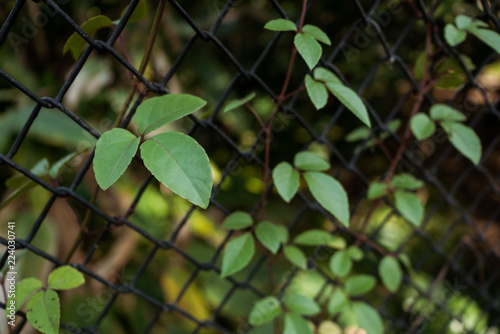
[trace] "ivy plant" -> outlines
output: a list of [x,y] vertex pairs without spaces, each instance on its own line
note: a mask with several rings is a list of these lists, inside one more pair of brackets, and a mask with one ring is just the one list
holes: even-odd
[[26,278],[16,283],[16,293],[11,295],[7,302],[7,305],[15,305],[15,311],[19,310],[27,301],[27,319],[34,328],[43,333],[48,334],[55,334],[59,333],[59,328],[61,313],[59,296],[56,291],[67,290],[78,287],[85,283],[84,277],[79,271],[72,267],[67,265],[56,268],[49,274],[46,287],[44,287],[42,282],[36,278]]
[[176,194],[194,204],[204,208],[208,207],[212,188],[212,174],[208,157],[204,149],[190,136],[176,132],[167,132],[151,135],[152,132],[171,122],[193,113],[203,107],[207,102],[197,97],[186,94],[170,94],[149,99],[143,102],[137,109],[134,120],[140,135],[138,136],[124,129],[116,128],[104,133],[97,141],[93,166],[97,183],[104,191],[116,182],[125,171],[139,149],[145,166],[158,180]]

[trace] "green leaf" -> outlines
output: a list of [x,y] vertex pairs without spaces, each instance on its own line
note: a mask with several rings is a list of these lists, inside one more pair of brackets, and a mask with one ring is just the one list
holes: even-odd
[[289,237],[289,233],[288,229],[284,226],[280,225],[275,225],[276,230],[278,233],[278,240],[279,240],[281,244],[286,244],[288,241]]
[[300,177],[298,171],[293,168],[288,162],[280,162],[274,169],[272,173],[273,180],[278,192],[285,202],[289,203],[298,191],[300,183]]
[[233,274],[241,270],[250,263],[251,260],[255,251],[255,247],[253,238],[250,233],[245,233],[230,241],[227,246],[224,253],[222,262],[221,277],[225,277]]
[[338,251],[331,257],[329,265],[331,270],[333,274],[339,277],[343,277],[350,273],[350,272],[352,268],[352,261],[348,253],[344,251]]
[[257,238],[265,248],[269,250],[272,254],[276,254],[281,244],[279,232],[276,225],[268,221],[263,221],[256,226],[255,233]]
[[46,291],[41,291],[37,293],[29,300],[28,304],[27,319],[34,328],[43,333],[48,334],[55,334],[59,333],[60,311],[60,304],[58,294],[53,290],[49,289]]
[[341,238],[335,236],[325,231],[317,229],[312,229],[304,232],[300,234],[294,239],[294,243],[299,245],[312,246],[329,245],[333,244],[338,247],[332,247],[334,248],[345,248],[345,240]]
[[357,296],[365,294],[373,289],[376,285],[376,281],[375,277],[368,275],[354,275],[349,277],[345,283],[345,291],[347,295],[352,296]]
[[441,125],[447,134],[449,140],[458,151],[476,165],[478,165],[481,158],[482,152],[482,147],[481,142],[479,138],[474,131],[474,130],[467,126],[459,123],[449,122],[442,122]]
[[15,306],[14,311],[19,310],[22,306],[29,298],[34,292],[42,288],[42,282],[35,278],[26,278],[14,284],[16,288],[15,294],[11,294],[11,297],[9,297],[6,305],[8,306],[14,304]]
[[318,82],[313,79],[310,75],[306,75],[305,80],[305,84],[307,92],[312,102],[317,110],[322,109],[326,105],[328,98],[328,93],[326,88],[323,83]]
[[155,136],[145,141],[141,146],[141,154],[145,165],[150,172],[163,184],[176,194],[194,204],[204,208],[208,208],[213,182],[211,169],[208,157],[202,147],[192,138],[184,134],[175,132],[167,132]]
[[284,247],[284,255],[286,259],[294,265],[300,268],[301,269],[306,270],[307,268],[307,259],[304,253],[297,247],[289,245]]
[[320,60],[322,53],[322,47],[314,37],[309,34],[299,33],[295,35],[294,44],[300,54],[308,66],[311,71]]
[[[70,51],[73,57],[73,59],[77,60],[83,51],[87,42],[75,31],[68,39],[64,46],[63,50],[63,54]],[[90,37],[95,32],[100,29],[106,27],[112,27],[113,23],[111,19],[104,15],[99,15],[90,19],[81,25],[82,30],[86,32]]]
[[332,321],[328,320],[323,320],[319,325],[317,329],[317,334],[340,334],[344,333],[344,332],[340,326]]
[[250,313],[249,318],[249,323],[253,326],[259,326],[271,321],[282,313],[281,305],[278,299],[274,297],[270,296],[262,299],[256,302],[253,307]]
[[350,246],[346,251],[350,258],[355,261],[360,261],[363,259],[364,255],[363,251],[358,247],[353,245],[354,246]]
[[306,172],[304,175],[306,182],[313,196],[325,209],[331,213],[342,223],[346,226],[348,226],[350,217],[348,200],[347,195],[342,185],[332,177],[323,173],[315,172]]
[[494,31],[489,29],[485,29],[474,26],[469,26],[471,27],[466,28],[466,30],[474,35],[483,42],[489,46],[493,49],[498,53],[500,53],[500,36],[498,33]]
[[363,102],[356,92],[349,88],[341,84],[330,83],[326,83],[327,87],[334,96],[343,104],[357,117],[366,125],[371,129],[371,122],[366,108]]
[[230,101],[226,104],[222,110],[223,114],[224,113],[231,111],[240,107],[244,105],[253,99],[257,95],[253,92],[243,97],[243,98]]
[[[140,0],[129,19],[127,22],[128,23],[136,22],[144,20],[147,16],[147,1],[145,0]],[[121,16],[122,18],[128,8],[128,7],[122,11]]]
[[433,120],[440,121],[454,121],[461,122],[466,120],[466,117],[461,113],[457,110],[447,105],[443,104],[434,104],[430,109],[430,115]]
[[294,22],[284,19],[276,19],[274,20],[268,21],[264,27],[264,29],[266,29],[274,31],[297,31],[297,28]]
[[316,154],[312,152],[307,151],[303,151],[296,154],[294,158],[294,163],[295,167],[301,170],[308,171],[323,171],[328,170],[331,166],[327,161]]
[[285,315],[284,326],[283,334],[313,334],[309,326],[303,317],[299,314],[292,312]]
[[330,83],[339,84],[343,85],[343,84],[339,77],[332,72],[322,67],[317,67],[314,71],[314,78],[317,80],[322,81],[326,83]]
[[303,315],[314,315],[320,313],[321,309],[316,302],[312,299],[304,295],[296,293],[292,293],[285,296],[283,300],[284,304],[288,310],[296,312]]
[[72,152],[55,162],[51,167],[49,173],[50,177],[54,178],[55,180],[60,173],[63,167],[65,167],[72,159],[78,155],[78,153],[76,152]]
[[371,133],[370,129],[367,127],[363,126],[355,129],[350,132],[345,136],[345,140],[348,142],[354,142],[364,140],[369,137],[370,137]]
[[346,308],[349,302],[349,300],[347,296],[343,290],[339,287],[337,287],[330,298],[328,305],[328,310],[331,315],[334,315],[340,312]]
[[420,188],[425,184],[420,180],[419,180],[412,175],[407,173],[403,173],[394,176],[391,182],[394,188],[401,189],[415,190]]
[[24,184],[23,184],[14,191],[7,196],[1,203],[0,206],[0,210],[7,206],[8,205],[14,200],[26,192],[34,188],[40,184],[28,179],[28,181]]
[[398,261],[394,257],[390,256],[386,256],[380,261],[378,269],[379,275],[385,287],[391,292],[396,292],[399,288],[401,284],[403,276],[402,271]]
[[426,114],[422,113],[416,113],[411,119],[410,126],[411,124],[411,129],[413,133],[418,140],[423,140],[429,137],[434,133],[435,129],[435,124]]
[[98,184],[103,190],[107,189],[117,181],[127,168],[137,151],[141,139],[124,129],[116,128],[104,133],[97,141],[93,165],[96,180]]
[[318,27],[313,25],[308,24],[303,26],[302,31],[303,33],[307,33],[320,42],[321,42],[327,45],[331,45],[331,42],[329,38],[323,30]]
[[166,124],[172,122],[195,112],[206,105],[206,101],[193,95],[185,94],[169,94],[149,99],[141,103],[137,109],[134,119],[138,129],[141,134],[146,134],[157,129]]
[[85,283],[85,279],[82,273],[81,273],[76,269],[70,266],[66,265],[57,268],[51,272],[48,278],[48,288],[55,290],[65,290],[75,288]]
[[243,229],[249,227],[253,224],[253,219],[250,214],[247,213],[242,211],[238,211],[229,215],[224,221],[222,225],[224,228],[229,229],[236,229],[234,230]]
[[387,195],[388,191],[388,189],[387,184],[386,184],[382,182],[373,182],[369,185],[367,197],[371,200]]
[[462,30],[457,29],[453,24],[447,24],[445,27],[444,31],[444,35],[447,42],[450,46],[455,46],[463,42],[466,38],[466,32]]
[[396,207],[403,217],[407,219],[410,222],[417,226],[419,226],[423,216],[424,210],[423,206],[417,196],[412,193],[406,191],[400,190],[395,191],[395,201]]
[[381,318],[379,314],[376,309],[369,305],[363,302],[353,302],[353,310],[358,322],[358,325],[362,328],[366,330],[367,334],[384,334],[384,326]]
[[458,29],[462,30],[470,26],[473,26],[473,20],[471,17],[464,15],[458,15],[455,19],[455,23],[458,28]]
[[[37,162],[30,170],[33,174],[38,176],[46,180],[46,175],[49,174],[49,163],[47,158],[43,158]],[[23,174],[17,174],[6,180],[5,185],[10,188],[15,189],[20,187],[30,180]]]

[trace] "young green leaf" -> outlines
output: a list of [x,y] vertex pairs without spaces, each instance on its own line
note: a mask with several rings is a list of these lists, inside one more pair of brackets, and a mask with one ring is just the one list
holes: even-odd
[[280,162],[274,169],[272,173],[273,180],[278,192],[285,202],[289,203],[295,195],[299,188],[300,182],[300,177],[298,171],[293,168],[288,162]]
[[96,181],[101,188],[105,190],[115,183],[124,172],[130,163],[137,151],[141,139],[124,129],[116,128],[104,133],[97,141],[93,165]]
[[51,272],[48,278],[48,288],[55,290],[65,290],[75,288],[85,283],[85,279],[82,273],[81,273],[76,269],[70,266],[66,265],[57,268]]
[[345,136],[345,140],[348,142],[354,142],[364,140],[369,137],[370,137],[371,133],[371,131],[368,127],[364,126],[362,126],[355,129],[350,132]]
[[447,134],[449,140],[457,150],[461,153],[473,163],[476,165],[478,165],[480,161],[482,153],[482,148],[481,143],[479,138],[474,131],[474,130],[467,126],[459,123],[451,122],[442,122],[441,125]]
[[347,296],[343,290],[339,287],[337,287],[330,298],[328,305],[328,310],[331,315],[334,315],[338,313],[347,307],[349,300]]
[[255,232],[257,238],[265,248],[269,250],[272,254],[276,254],[281,244],[280,239],[279,232],[276,225],[268,221],[260,222],[256,227]]
[[299,33],[295,35],[294,44],[297,50],[304,60],[308,66],[311,71],[320,60],[322,53],[322,48],[318,41],[311,35],[303,33]]
[[476,26],[469,26],[466,30],[477,37],[479,39],[484,43],[486,44],[498,53],[500,53],[500,35],[496,32],[492,30],[488,29],[480,28]]
[[353,246],[348,247],[348,248],[346,251],[350,258],[354,261],[360,261],[363,259],[364,255],[363,251],[358,247],[353,245]]
[[376,286],[376,281],[375,277],[368,275],[354,275],[349,277],[345,283],[345,291],[347,295],[352,296],[357,296],[365,294],[372,290]]
[[407,173],[403,173],[394,176],[391,182],[394,188],[399,189],[415,190],[420,188],[425,184],[420,180],[419,180],[412,175]]
[[358,325],[362,328],[366,330],[367,334],[384,334],[384,327],[383,322],[379,314],[376,309],[369,305],[363,302],[353,302],[353,310],[358,322]]
[[[75,31],[68,39],[63,48],[63,54],[70,51],[73,57],[76,61],[83,51],[87,42]],[[86,32],[90,37],[95,32],[100,29],[106,27],[112,27],[113,23],[111,19],[104,15],[99,15],[90,19],[81,25],[82,30]]]
[[278,234],[278,240],[279,240],[281,244],[286,244],[288,241],[289,237],[289,233],[288,229],[284,226],[280,225],[275,225],[276,230]]
[[250,313],[249,318],[249,323],[253,326],[259,326],[271,321],[282,313],[281,305],[278,299],[272,296],[268,296],[256,302],[253,307]]
[[399,288],[402,281],[403,276],[402,275],[402,271],[398,261],[394,257],[390,256],[386,256],[380,261],[378,269],[379,275],[385,287],[392,293],[396,292]]
[[343,277],[350,273],[350,272],[352,268],[352,261],[348,253],[344,251],[338,251],[331,257],[329,265],[331,270],[333,274],[339,277]]
[[295,167],[301,170],[308,171],[323,171],[328,170],[331,166],[327,161],[316,154],[312,152],[308,151],[303,151],[296,154],[294,158],[294,163]]
[[253,219],[250,214],[247,213],[242,211],[238,211],[229,215],[224,221],[222,225],[224,228],[229,229],[235,229],[233,230],[243,229],[249,227],[253,224]]
[[434,133],[435,129],[435,124],[426,114],[422,113],[418,113],[412,117],[410,124],[412,132],[418,140],[423,140],[429,137]]
[[230,101],[226,104],[222,110],[223,114],[224,113],[231,111],[240,107],[244,105],[253,99],[257,95],[253,92],[243,97],[243,98]]
[[461,113],[457,110],[447,105],[443,104],[434,104],[430,109],[430,115],[433,120],[438,121],[454,121],[461,122],[466,120],[466,117]]
[[78,153],[77,152],[73,152],[69,154],[60,159],[53,164],[50,169],[49,172],[50,177],[55,179],[60,173],[63,167],[65,167],[72,159],[78,155]]
[[287,295],[283,298],[283,302],[287,309],[298,313],[304,315],[314,315],[319,313],[321,309],[315,301],[304,295],[296,293],[292,293]]
[[[44,179],[47,179],[46,176],[49,172],[49,162],[47,158],[43,158],[37,162],[30,170],[30,172]],[[23,174],[16,174],[5,181],[5,185],[10,188],[15,189],[20,187],[30,180]]]
[[292,312],[285,315],[284,326],[283,334],[313,334],[311,329],[305,320],[301,315],[294,312]]
[[369,186],[367,196],[367,198],[371,200],[387,195],[388,191],[388,189],[387,184],[386,184],[382,182],[371,182]]
[[314,71],[314,76],[315,80],[323,81],[323,82],[343,85],[343,84],[339,77],[332,72],[322,67],[317,67]]
[[331,176],[317,172],[306,172],[304,175],[306,182],[314,198],[328,211],[346,226],[348,226],[350,217],[348,200],[346,192],[341,184]]
[[10,306],[10,305],[14,304],[15,306],[14,311],[19,310],[22,306],[29,298],[34,292],[42,288],[42,282],[35,278],[25,278],[15,284],[16,288],[16,293],[11,295],[8,299],[6,305]]
[[356,92],[346,86],[342,84],[330,83],[326,83],[327,87],[330,91],[340,102],[366,125],[371,129],[371,122],[366,108],[363,102]]
[[458,28],[458,29],[463,30],[471,26],[474,26],[474,23],[472,18],[468,16],[464,15],[458,15],[455,19],[455,23]]
[[333,243],[334,248],[345,248],[345,240],[341,238],[335,236],[325,231],[317,229],[312,229],[304,232],[298,235],[293,241],[295,244],[309,246],[332,245]]
[[306,75],[305,80],[305,84],[307,92],[312,102],[317,110],[322,109],[326,105],[328,98],[328,93],[326,88],[323,83],[314,80],[310,75]]
[[255,247],[253,238],[250,233],[245,233],[230,241],[227,246],[224,253],[222,262],[221,277],[225,277],[233,274],[241,270],[250,263],[251,260],[255,251]]
[[159,134],[145,141],[141,146],[141,154],[145,165],[150,172],[162,183],[179,196],[186,199],[190,202],[203,208],[208,208],[212,187],[212,174],[208,157],[202,147],[192,138],[184,134],[176,132],[168,132]]
[[60,310],[60,304],[58,294],[53,290],[49,289],[46,291],[41,291],[37,293],[29,300],[28,305],[27,319],[34,328],[43,333],[48,334],[59,334]]
[[157,129],[166,124],[172,122],[195,112],[206,105],[206,101],[193,95],[185,94],[169,94],[149,99],[141,103],[137,109],[134,119],[138,129],[141,134],[146,134]]
[[319,325],[317,329],[317,334],[340,334],[344,333],[341,327],[337,324],[332,321],[328,320],[323,320]]
[[297,247],[289,245],[290,246],[285,246],[283,250],[285,258],[291,263],[296,266],[303,270],[307,269],[307,259],[303,252]]
[[402,216],[415,225],[419,226],[423,216],[424,210],[423,206],[417,196],[410,192],[400,190],[395,191],[395,200],[396,208],[398,209]]
[[331,45],[331,42],[329,38],[324,31],[319,28],[319,27],[312,25],[308,24],[303,26],[302,31],[302,32],[310,35],[318,41],[323,43],[327,45]]
[[444,31],[444,35],[447,42],[450,46],[455,46],[463,42],[466,38],[466,32],[462,30],[457,29],[453,24],[447,24],[445,27]]
[[275,20],[268,21],[264,27],[266,29],[274,31],[297,31],[297,28],[294,22],[284,19],[275,19]]

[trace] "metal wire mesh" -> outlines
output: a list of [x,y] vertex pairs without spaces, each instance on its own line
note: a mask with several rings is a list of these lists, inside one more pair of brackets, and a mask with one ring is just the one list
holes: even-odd
[[[231,213],[218,199],[224,180],[239,168],[249,165],[262,168],[262,141],[257,137],[246,151],[221,125],[217,118],[224,103],[232,93],[242,89],[255,90],[276,100],[278,95],[265,82],[272,74],[265,73],[286,35],[278,33],[260,50],[253,64],[242,64],[218,34],[236,2],[231,0],[220,5],[220,13],[209,30],[203,30],[184,8],[183,1],[169,0],[169,10],[177,14],[192,30],[192,35],[161,80],[150,81],[123,56],[116,44],[139,0],[132,0],[122,19],[106,40],[93,39],[63,10],[62,1],[42,0],[36,2],[56,13],[55,18],[63,21],[66,28],[77,32],[88,44],[56,96],[41,96],[39,92],[29,89],[0,62],[0,77],[37,103],[7,152],[0,155],[2,168],[22,173],[52,193],[26,239],[17,239],[17,249],[25,249],[58,266],[65,263],[36,247],[31,243],[58,198],[68,198],[77,206],[88,208],[107,224],[92,242],[83,262],[70,264],[86,275],[88,281],[98,281],[113,293],[94,322],[79,329],[63,322],[60,327],[70,333],[101,333],[100,326],[122,295],[132,295],[149,303],[157,310],[140,331],[150,333],[166,313],[182,317],[193,323],[192,334],[210,330],[222,333],[246,333],[252,329],[244,320],[238,325],[223,320],[221,313],[238,291],[248,291],[256,300],[270,293],[254,282],[257,272],[265,270],[265,255],[261,255],[243,280],[224,278],[230,285],[224,298],[208,319],[197,319],[190,310],[182,307],[180,301],[199,276],[209,272],[219,273],[220,254],[233,233],[229,233],[207,261],[197,259],[178,243],[179,235],[197,209],[192,206],[167,239],[157,239],[133,222],[134,209],[154,179],[148,175],[137,188],[134,199],[126,212],[108,213],[78,190],[92,165],[92,153],[69,186],[56,186],[32,173],[27,166],[20,165],[15,158],[38,116],[47,109],[55,109],[63,117],[68,117],[96,139],[101,134],[75,112],[61,102],[91,55],[96,52],[124,67],[142,84],[151,96],[169,93],[166,87],[181,67],[190,67],[190,55],[198,46],[214,48],[230,69],[233,79],[208,117],[190,117],[192,125],[188,133],[206,146],[212,140],[232,151],[233,156],[226,159],[219,183],[214,188],[210,207],[224,215]],[[483,69],[498,58],[497,53],[483,47],[473,71],[469,70],[458,50],[442,43],[437,23],[433,41],[440,53],[457,60],[466,75],[467,83],[449,98],[449,102],[468,116],[468,125],[475,128],[484,146],[481,162],[477,167],[470,164],[445,140],[431,142],[431,151],[415,141],[406,150],[399,170],[411,172],[426,181],[433,198],[427,203],[425,219],[419,228],[407,223],[408,237],[392,251],[396,254],[403,253],[409,244],[418,244],[421,249],[420,257],[412,260],[415,271],[426,271],[433,278],[429,288],[423,288],[407,274],[404,279],[405,286],[413,287],[418,294],[411,303],[402,309],[399,295],[379,292],[367,298],[379,311],[385,321],[387,333],[447,333],[454,322],[461,320],[471,302],[480,305],[482,313],[477,323],[462,329],[462,333],[479,333],[475,325],[486,320],[488,328],[500,327],[500,250],[498,246],[498,202],[499,190],[498,155],[500,136],[496,130],[499,124],[498,95],[477,78]],[[423,39],[419,25],[423,22],[435,23],[428,13],[446,5],[446,1],[434,1],[429,5],[420,0],[395,2],[351,0],[336,6],[328,2],[310,1],[308,5],[309,21],[323,11],[342,18],[344,8],[349,15],[338,29],[331,48],[321,60],[321,65],[335,72],[363,98],[374,124],[372,134],[389,131],[389,147],[396,147],[402,138],[388,128],[389,122],[404,113],[419,89],[410,69],[413,65],[410,60],[399,55],[402,50],[414,50],[421,47]],[[290,99],[281,109],[279,117],[284,128],[301,128],[307,139],[299,150],[306,150],[313,142],[326,146],[335,164],[335,176],[350,184],[347,188],[351,201],[351,215],[358,216],[369,183],[375,175],[367,166],[384,156],[378,149],[366,149],[370,139],[364,140],[357,150],[347,150],[345,144],[332,135],[349,114],[341,104],[329,105],[327,114],[305,109],[300,103],[303,92]],[[142,236],[149,245],[148,253],[129,282],[123,283],[110,281],[93,271],[90,264],[99,246],[108,239],[112,227],[128,229]],[[138,287],[138,283],[153,259],[163,252],[175,253],[192,266],[192,272],[177,296],[168,302]],[[301,193],[294,209],[295,217],[288,226],[291,233],[306,225],[310,215],[324,216],[331,222],[334,233],[353,239],[354,233],[340,224],[307,195]],[[407,85],[402,85],[403,95],[386,92],[384,99],[364,93],[368,88],[393,78],[380,78],[377,74],[381,67],[390,68],[397,78],[405,78]],[[6,45],[27,0],[16,0],[0,30],[0,46]],[[309,268],[324,277],[326,283],[317,298],[321,299],[325,289],[336,284],[317,262],[324,262],[329,253],[327,249],[319,248],[309,260]],[[500,32],[498,1],[481,0],[482,15],[477,18],[489,21]],[[376,241],[398,213],[393,208],[369,232],[367,240]],[[346,80],[341,69],[356,68],[357,60],[369,64],[370,70]],[[446,302],[458,291],[467,299],[460,312],[450,311]],[[271,17],[289,17],[278,1],[269,0],[265,7]],[[383,256],[373,243],[362,242],[361,246],[376,263]],[[121,126],[127,127],[145,95],[138,95]],[[279,287],[278,297],[289,287],[298,271],[293,269]],[[438,296],[436,286],[447,283],[448,296]],[[430,307],[425,315],[417,311],[422,298]],[[425,94],[424,105],[428,107],[436,103],[436,97]],[[252,213],[256,215],[262,201],[260,197],[253,205]],[[15,330],[20,331],[26,322],[25,313],[17,312],[24,320]],[[436,233],[432,228],[437,224],[450,224]],[[480,98],[481,102],[471,102],[471,90]],[[438,212],[444,208],[448,211],[446,220]],[[8,257],[5,251],[0,262],[3,267]],[[435,322],[441,324],[431,330],[427,326]],[[382,11],[389,18],[390,24],[381,15]],[[296,90],[304,85],[297,80]],[[0,238],[2,244],[7,246],[7,239]],[[272,196],[272,186],[267,191]]]

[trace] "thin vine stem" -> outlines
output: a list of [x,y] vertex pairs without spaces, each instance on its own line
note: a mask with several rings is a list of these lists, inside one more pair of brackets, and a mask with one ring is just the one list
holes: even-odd
[[[139,72],[142,75],[145,71],[150,60],[156,39],[157,38],[162,19],[166,6],[167,0],[160,0],[153,23],[152,30],[147,43],[145,53],[141,61]],[[89,208],[86,211],[84,218],[80,226],[79,233],[66,258],[65,262],[68,263],[79,245],[91,219],[93,211]],[[130,104],[138,89],[139,85],[137,84],[131,88],[124,104],[113,125],[113,129],[119,127],[125,118],[126,112],[129,108]],[[92,204],[96,203],[99,191],[99,186],[96,185],[92,194],[90,202]],[[145,94],[145,92],[141,90],[141,94]]]

